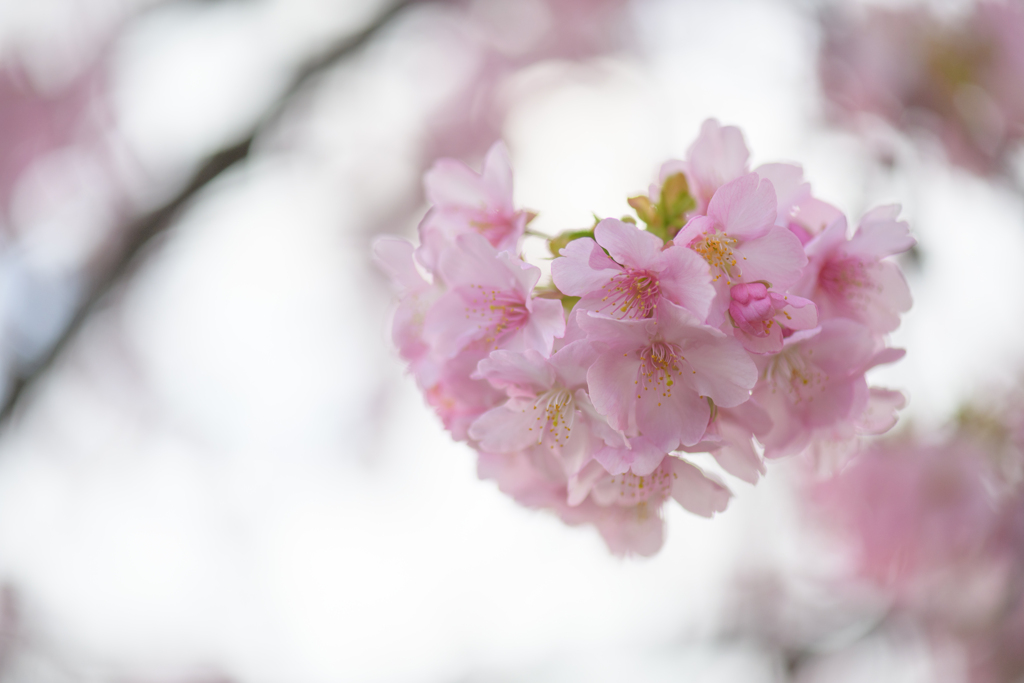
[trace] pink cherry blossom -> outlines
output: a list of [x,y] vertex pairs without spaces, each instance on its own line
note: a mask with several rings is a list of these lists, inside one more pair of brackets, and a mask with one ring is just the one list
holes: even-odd
[[568,474],[578,471],[589,454],[607,443],[625,445],[625,438],[609,426],[593,407],[585,390],[587,370],[596,353],[588,342],[577,342],[563,348],[548,359],[532,349],[522,353],[498,350],[479,363],[475,377],[485,379],[497,388],[505,390],[509,398],[505,403],[481,415],[469,429],[469,435],[485,451],[500,453],[515,452],[534,447],[550,450],[561,458]]
[[375,258],[395,284],[399,300],[393,327],[394,342],[428,401],[452,435],[477,450],[479,474],[524,505],[554,511],[566,524],[594,526],[614,553],[649,555],[664,541],[662,507],[670,497],[695,514],[709,517],[725,509],[732,494],[722,481],[685,460],[684,453],[710,453],[725,472],[753,485],[766,471],[765,459],[803,452],[819,463],[857,452],[860,437],[890,430],[906,400],[901,392],[868,386],[864,373],[876,365],[897,360],[904,352],[887,347],[882,333],[893,330],[910,301],[896,264],[885,259],[913,243],[894,206],[869,212],[849,241],[839,210],[814,197],[798,165],[768,164],[748,173],[748,153],[739,130],[708,121],[684,162],[669,162],[662,169],[662,188],[628,202],[647,229],[621,219],[603,219],[590,230],[568,230],[549,239],[552,283],[541,282],[541,270],[523,260],[518,251],[526,216],[511,207],[511,174],[502,147],[494,147],[480,176],[454,161],[440,161],[426,180],[433,208],[421,225],[421,247],[390,237],[375,242]]
[[458,160],[445,158],[437,161],[424,178],[427,198],[433,206],[419,226],[421,244],[418,257],[428,268],[435,268],[443,251],[461,235],[473,233],[481,235],[496,249],[516,251],[528,218],[527,212],[513,208],[512,171],[505,146],[499,142],[493,145],[487,154],[480,175]]
[[816,301],[821,318],[843,317],[859,321],[877,333],[892,332],[900,323],[900,314],[909,310],[912,302],[908,286],[898,266],[886,257],[903,252],[915,244],[914,238],[910,236],[907,224],[898,220],[899,206],[878,207],[864,215],[855,234],[847,241],[845,218],[841,217],[805,247],[810,262],[794,291]]
[[866,327],[854,321],[842,318],[823,321],[820,328],[795,333],[786,339],[781,353],[762,360],[761,377],[753,396],[768,413],[773,423],[772,429],[760,439],[765,446],[765,457],[775,457],[800,452],[817,436],[836,434],[848,430],[851,436],[867,410],[872,396],[864,375],[870,367],[898,360],[904,351],[883,347],[878,338]]
[[604,219],[594,228],[595,240],[585,238],[572,241],[552,263],[552,276],[554,283],[562,293],[583,298],[575,305],[579,311],[591,310],[620,319],[651,318],[663,298],[689,310],[702,320],[706,317],[715,294],[707,263],[691,251],[679,246],[666,246],[660,238],[633,225],[614,219]]
[[470,427],[482,414],[501,403],[505,395],[485,381],[473,378],[472,374],[481,358],[480,353],[465,352],[440,363],[431,358],[412,368],[428,402],[441,419],[446,429],[450,431],[454,439],[460,441],[468,439]]
[[534,298],[531,293],[540,277],[540,270],[504,252],[499,252],[480,235],[470,233],[458,237],[455,246],[444,250],[440,256],[438,274],[448,289],[427,313],[424,325],[424,336],[440,357],[451,358],[471,345],[488,351],[498,348],[517,350],[535,349],[546,354],[551,352],[554,339],[564,334],[565,324],[562,306],[558,301]]
[[592,401],[599,412],[607,417],[611,425],[630,436],[644,436],[660,448],[669,451],[681,445],[693,445],[702,438],[710,417],[709,399],[726,408],[746,402],[757,379],[756,367],[739,344],[716,329],[702,324],[689,312],[669,303],[660,307],[657,318],[642,320],[617,320],[591,314],[579,317],[580,327],[601,350],[588,373],[588,385]]
[[729,288],[738,283],[762,281],[769,282],[778,291],[784,291],[799,278],[807,260],[798,238],[787,228],[776,225],[777,208],[775,192],[771,182],[750,173],[724,185],[712,196],[707,215],[693,217],[674,239],[675,243],[687,246],[705,259],[712,269],[712,280],[719,293],[708,323],[718,325],[729,304]]

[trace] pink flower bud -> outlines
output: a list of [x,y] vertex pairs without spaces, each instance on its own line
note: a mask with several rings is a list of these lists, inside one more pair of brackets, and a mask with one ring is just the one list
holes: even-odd
[[780,308],[784,306],[784,301],[775,302],[778,295],[769,293],[768,288],[765,284],[758,282],[741,284],[733,286],[730,291],[732,299],[729,306],[729,312],[735,324],[746,333],[758,337],[767,337],[773,324],[772,320],[777,313],[776,304]]

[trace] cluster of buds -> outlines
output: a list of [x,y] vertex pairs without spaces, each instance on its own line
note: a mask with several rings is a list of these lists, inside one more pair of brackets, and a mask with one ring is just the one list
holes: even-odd
[[[753,484],[766,471],[762,461],[889,430],[905,400],[899,392],[867,386],[865,371],[903,356],[885,341],[911,303],[906,283],[891,257],[915,243],[895,206],[868,212],[851,236],[841,211],[813,197],[798,165],[768,164],[751,171],[741,131],[709,119],[683,161],[667,161],[648,195],[628,199],[637,216],[599,219],[593,227],[548,238],[526,230],[533,215],[512,205],[512,170],[503,145],[493,146],[479,175],[456,160],[440,159],[424,178],[431,208],[419,226],[420,246],[398,238],[380,238],[374,246],[376,259],[400,291],[392,337],[427,399],[456,440],[465,440],[479,452],[479,473],[526,506],[552,509],[568,523],[594,523],[614,552],[652,554],[663,541],[662,505],[671,497],[690,512],[709,517],[725,508],[732,494],[721,479],[685,458],[686,453],[711,453],[726,473]],[[553,256],[550,283],[541,284],[542,271],[521,258],[522,241],[547,238]]]

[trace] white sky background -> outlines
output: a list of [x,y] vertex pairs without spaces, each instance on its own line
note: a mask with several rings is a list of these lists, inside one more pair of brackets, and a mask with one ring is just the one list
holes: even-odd
[[[259,154],[209,187],[115,304],[93,323],[33,400],[25,419],[0,445],[0,572],[22,591],[32,646],[16,670],[16,681],[169,680],[196,672],[218,672],[249,683],[508,681],[770,681],[774,675],[766,655],[742,644],[701,645],[721,624],[737,575],[764,567],[815,574],[828,564],[803,555],[811,544],[797,540],[788,494],[793,465],[775,462],[757,489],[731,479],[736,496],[729,511],[708,522],[668,505],[667,544],[655,559],[623,560],[610,556],[598,534],[522,508],[476,477],[472,451],[451,442],[401,369],[385,333],[389,293],[366,259],[372,231],[415,193],[422,118],[441,98],[465,56],[431,34],[429,16],[421,12],[402,21],[357,59],[337,70],[279,129],[259,141]],[[1022,330],[1016,302],[992,293],[1022,291],[1024,222],[1020,198],[936,162],[937,154],[901,148],[905,171],[884,179],[859,140],[822,126],[816,92],[814,25],[794,5],[772,0],[646,1],[637,9],[641,54],[602,58],[585,66],[546,64],[522,73],[508,93],[515,103],[505,135],[513,156],[518,204],[540,211],[536,227],[552,231],[589,224],[591,213],[621,215],[626,197],[646,188],[664,159],[681,156],[707,116],[742,127],[756,164],[778,160],[800,161],[818,194],[856,217],[873,204],[900,201],[921,242],[925,269],[909,273],[916,305],[893,340],[910,351],[903,363],[879,373],[877,381],[909,391],[913,418],[934,425],[981,383],[999,381],[1017,364]],[[196,160],[248,127],[304,51],[368,17],[373,6],[339,0],[182,4],[152,13],[117,44],[115,102],[130,144],[155,181],[148,191],[157,197]],[[895,652],[869,645],[871,652],[823,665],[822,681],[930,680],[918,649]],[[387,231],[411,235],[416,217]]]

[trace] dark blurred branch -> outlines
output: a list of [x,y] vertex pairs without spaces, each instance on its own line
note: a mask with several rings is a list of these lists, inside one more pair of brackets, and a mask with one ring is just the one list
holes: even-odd
[[57,338],[39,360],[15,378],[0,411],[0,426],[6,425],[25,394],[60,358],[87,322],[100,308],[107,295],[128,277],[151,243],[170,228],[180,211],[205,187],[224,172],[250,156],[255,138],[269,125],[278,119],[296,95],[318,76],[346,58],[356,53],[407,8],[424,0],[397,0],[359,32],[345,37],[325,52],[311,59],[301,67],[289,85],[247,134],[242,139],[210,156],[178,194],[154,211],[133,220],[119,232],[120,239],[103,272],[90,283],[87,291]]

